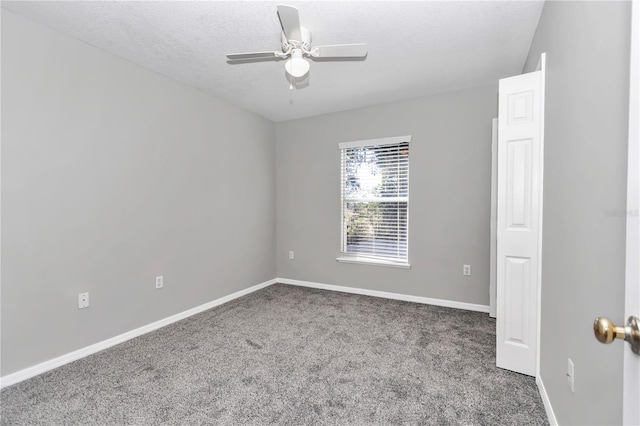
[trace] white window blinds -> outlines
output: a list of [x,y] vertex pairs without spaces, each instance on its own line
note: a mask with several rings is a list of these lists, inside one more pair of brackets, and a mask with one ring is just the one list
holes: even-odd
[[407,263],[408,259],[408,215],[409,193],[409,148],[410,136],[383,139],[341,143],[341,207],[342,213],[341,252],[346,255]]

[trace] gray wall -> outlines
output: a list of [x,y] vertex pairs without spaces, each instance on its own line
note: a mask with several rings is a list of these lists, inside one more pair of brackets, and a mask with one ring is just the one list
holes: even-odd
[[[270,279],[275,278],[275,128],[271,122],[3,10],[2,17],[2,330],[2,376],[33,365]],[[91,308],[77,310],[77,293],[90,291]],[[165,289],[154,290],[154,276],[164,275]]]
[[[606,316],[618,323],[624,323],[624,285],[625,217],[607,217],[606,209],[625,209],[629,78],[630,3],[606,2],[546,2],[526,66],[527,71],[534,70],[541,52],[547,52],[545,127],[545,166],[542,280],[541,376],[560,424],[622,424],[622,342],[606,346],[595,341],[591,328],[594,317]],[[565,376],[569,356],[575,363],[575,394],[570,393]]]
[[[277,277],[303,280],[487,305],[489,301],[489,236],[490,214],[491,119],[497,115],[497,86],[487,87],[280,123],[276,124],[277,140]],[[340,155],[338,142],[408,135],[413,135],[410,151],[410,203],[409,258],[412,268],[407,270],[376,266],[338,263],[340,239]],[[462,264],[472,264],[472,277],[462,276]],[[295,260],[288,260],[288,250],[295,250]]]

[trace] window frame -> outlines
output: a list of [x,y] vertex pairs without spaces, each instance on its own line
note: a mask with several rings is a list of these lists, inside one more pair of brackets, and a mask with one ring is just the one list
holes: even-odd
[[[406,269],[410,268],[409,257],[409,219],[410,187],[409,183],[410,167],[408,162],[407,167],[407,186],[406,207],[407,211],[406,228],[406,259],[393,259],[371,256],[364,253],[352,253],[346,252],[346,241],[345,204],[354,200],[345,200],[345,183],[344,179],[345,173],[345,165],[343,159],[344,150],[348,149],[368,147],[372,148],[393,145],[397,145],[406,143],[410,145],[412,136],[410,135],[392,137],[344,142],[338,144],[340,155],[340,254],[336,259],[339,262],[383,266]],[[391,196],[388,201],[394,201]],[[372,201],[363,201],[368,203]]]

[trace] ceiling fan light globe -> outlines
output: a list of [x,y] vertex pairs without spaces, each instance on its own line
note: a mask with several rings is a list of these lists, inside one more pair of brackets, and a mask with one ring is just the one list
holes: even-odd
[[298,58],[294,57],[288,60],[287,60],[285,64],[285,68],[288,74],[295,78],[299,78],[305,76],[308,72],[310,68],[309,62],[303,58]]

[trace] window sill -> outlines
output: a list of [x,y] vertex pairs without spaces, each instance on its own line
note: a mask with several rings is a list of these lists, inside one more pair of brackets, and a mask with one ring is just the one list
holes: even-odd
[[402,263],[377,259],[373,259],[369,258],[353,256],[342,256],[335,259],[338,260],[336,261],[343,263],[364,264],[369,265],[389,267],[405,269],[410,269],[410,263]]

